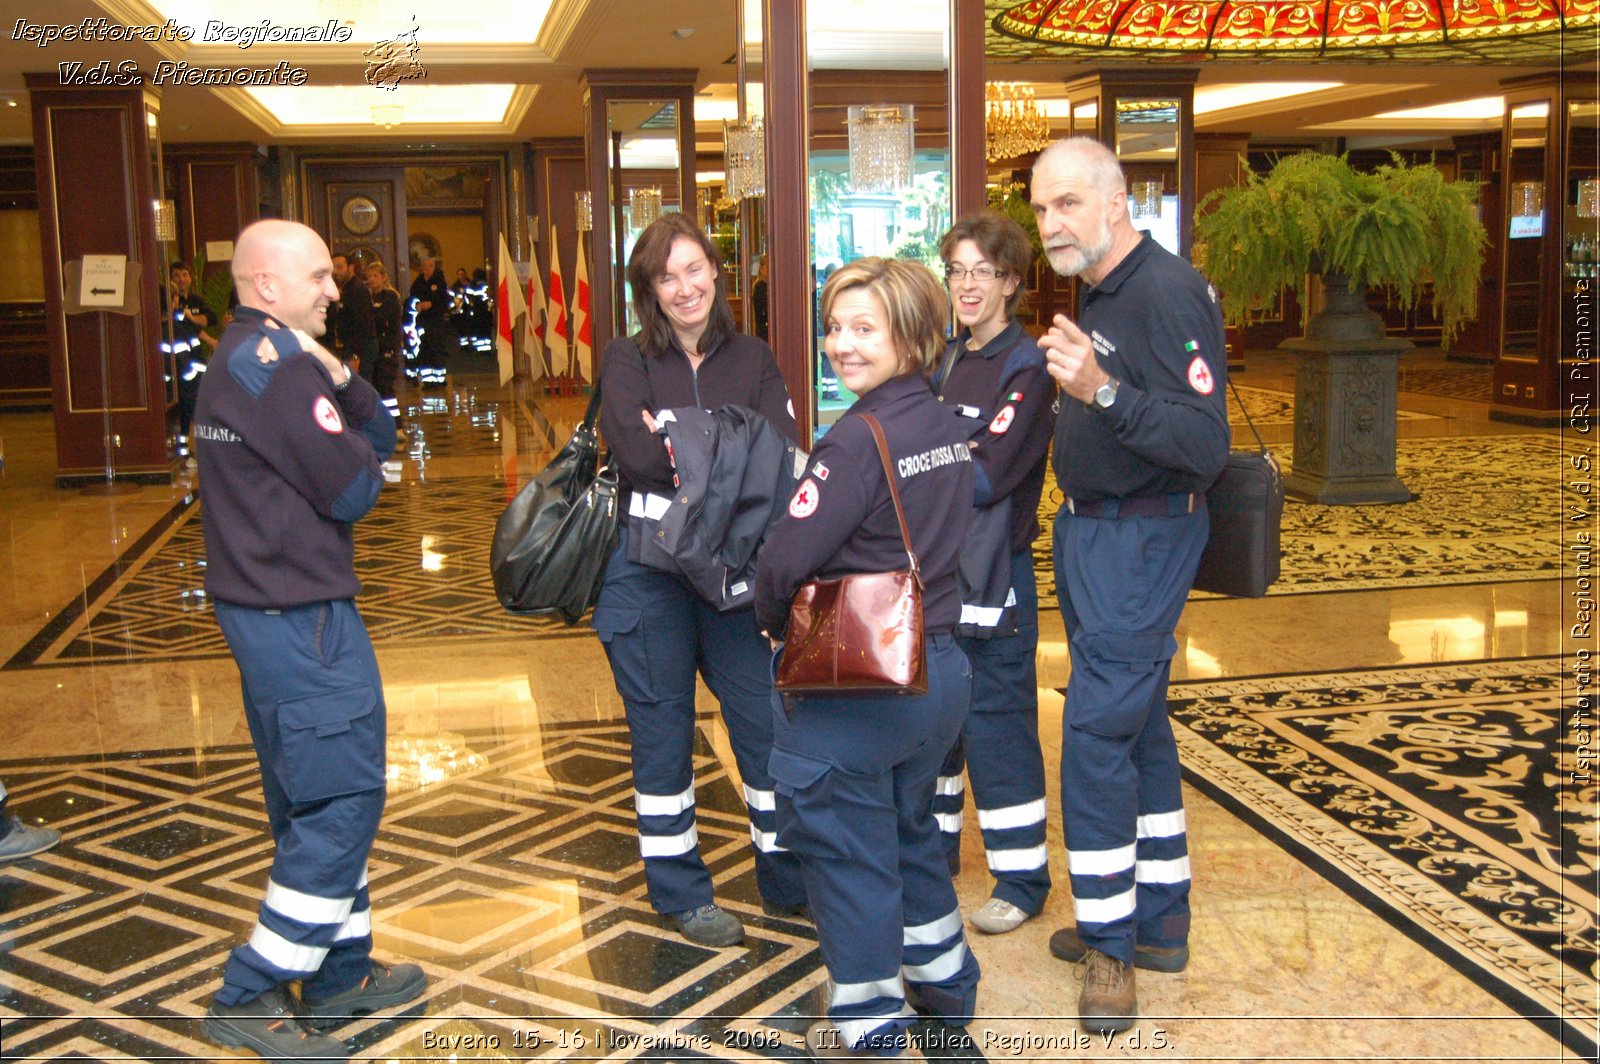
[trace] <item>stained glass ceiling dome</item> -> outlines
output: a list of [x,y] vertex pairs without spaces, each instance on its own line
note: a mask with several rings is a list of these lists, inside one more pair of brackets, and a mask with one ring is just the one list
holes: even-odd
[[1581,61],[1594,59],[1595,29],[1600,26],[1600,0],[1031,0],[1004,8],[991,22],[995,34],[1037,46],[1033,54],[1069,57],[1118,58],[1321,58],[1341,60],[1408,59],[1432,63],[1453,58],[1503,62]]

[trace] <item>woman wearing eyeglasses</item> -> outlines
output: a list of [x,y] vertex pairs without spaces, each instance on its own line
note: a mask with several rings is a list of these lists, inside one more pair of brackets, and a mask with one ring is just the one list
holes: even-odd
[[1051,887],[1047,863],[1044,768],[1038,733],[1035,655],[1038,640],[1037,595],[1030,547],[1040,531],[1037,512],[1053,430],[1055,389],[1047,373],[1044,355],[1014,316],[1035,250],[1017,222],[987,209],[961,218],[943,238],[940,251],[958,330],[934,378],[935,392],[968,426],[976,474],[976,503],[962,565],[962,622],[958,638],[972,665],[972,703],[959,740],[944,762],[935,805],[953,867],[959,863],[963,756],[972,787],[989,869],[995,881],[989,900],[970,915],[974,927],[991,934],[1007,933],[1040,912]]

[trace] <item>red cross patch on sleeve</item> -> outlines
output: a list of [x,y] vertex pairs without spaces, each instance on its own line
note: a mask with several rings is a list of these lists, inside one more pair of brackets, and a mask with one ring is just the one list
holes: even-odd
[[1203,358],[1197,355],[1190,363],[1187,372],[1187,379],[1196,392],[1203,395],[1210,395],[1214,388],[1214,378]]
[[321,429],[330,434],[341,434],[344,430],[344,425],[339,413],[332,401],[325,396],[318,396],[314,404],[313,411],[314,420]]
[[791,500],[788,511],[791,516],[798,519],[807,518],[815,512],[819,503],[819,491],[816,483],[809,476],[798,488]]
[[1013,422],[1015,414],[1014,405],[1007,404],[994,418],[989,425],[990,434],[1001,435],[1007,431]]

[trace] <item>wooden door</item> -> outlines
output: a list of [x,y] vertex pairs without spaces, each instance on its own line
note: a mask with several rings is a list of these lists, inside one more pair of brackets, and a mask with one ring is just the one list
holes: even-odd
[[405,193],[403,168],[388,166],[320,166],[313,164],[308,167],[310,225],[322,235],[333,253],[343,253],[366,262],[383,261],[392,280],[406,278],[405,259],[398,249],[404,246]]

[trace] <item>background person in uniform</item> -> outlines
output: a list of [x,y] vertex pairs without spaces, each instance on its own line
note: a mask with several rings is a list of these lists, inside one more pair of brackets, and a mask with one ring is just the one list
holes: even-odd
[[1043,353],[1014,318],[1035,253],[1026,233],[1016,222],[994,211],[980,211],[960,219],[942,239],[940,251],[958,330],[935,377],[935,392],[959,414],[973,444],[976,513],[963,551],[963,572],[978,572],[983,579],[964,580],[960,643],[972,666],[972,703],[959,740],[942,767],[936,805],[949,852],[959,855],[962,802],[961,773],[964,753],[990,873],[996,878],[991,898],[970,916],[974,927],[991,934],[1009,932],[1042,910],[1050,889],[1043,757],[1039,739],[1035,654],[1038,641],[1037,592],[1031,548],[1040,531],[1037,515],[1053,428],[1056,389],[1047,372]]
[[444,384],[448,352],[454,345],[449,326],[449,314],[452,304],[452,295],[434,258],[422,259],[420,272],[411,285],[409,296],[415,303],[415,322],[420,335],[418,355],[420,381],[425,384]]
[[[415,964],[384,966],[372,962],[367,860],[385,802],[385,704],[373,649],[357,609],[351,525],[375,504],[383,479],[380,463],[394,450],[393,423],[371,387],[317,341],[337,291],[329,251],[312,229],[271,219],[247,227],[238,238],[232,267],[240,301],[203,384],[196,420],[207,560],[206,589],[240,672],[245,714],[257,753],[275,852],[263,903],[250,941],[233,949],[202,1027],[209,1039],[272,1057],[346,1057],[346,1044],[314,1029],[420,996],[427,980]],[[300,982],[298,1003],[288,987]]]
[[395,419],[397,435],[403,441],[405,434],[396,389],[402,362],[402,310],[399,294],[390,283],[386,268],[382,262],[376,260],[367,267],[365,280],[372,310],[374,331],[378,353],[371,380],[384,405]]
[[1134,966],[1159,971],[1180,971],[1188,957],[1190,873],[1177,753],[1165,702],[1176,626],[1210,530],[1204,494],[1226,462],[1230,442],[1224,402],[1226,364],[1222,319],[1215,292],[1192,267],[1131,226],[1121,166],[1107,148],[1088,138],[1072,138],[1047,147],[1032,170],[1032,203],[1047,256],[1056,272],[1084,280],[1077,324],[1060,315],[1041,343],[1062,394],[1055,436],[1054,466],[1065,500],[1055,525],[1055,572],[1072,660],[1063,719],[1062,789],[1068,860],[1077,925],[1057,931],[1049,946],[1058,957],[1083,963],[1084,982],[1079,1005],[1086,1026],[1122,1031],[1137,1013]]
[[[795,858],[775,846],[772,784],[766,768],[772,740],[770,652],[749,607],[723,613],[699,596],[685,577],[641,565],[629,552],[630,531],[625,527],[607,567],[592,621],[607,654],[630,729],[636,812],[650,900],[688,939],[702,945],[727,946],[743,941],[742,921],[714,903],[711,877],[700,855],[696,830],[693,758],[695,742],[695,678],[697,669],[720,704],[749,805],[758,887],[769,913],[792,914],[804,907],[804,890]],[[669,504],[675,478],[663,438],[654,434],[654,412],[681,407],[743,406],[763,416],[788,440],[796,438],[792,406],[770,347],[735,330],[713,244],[687,215],[666,214],[642,232],[629,259],[628,274],[641,333],[610,341],[603,352],[601,429],[620,470],[624,507],[635,516]]]
[[170,349],[174,356],[177,385],[181,453],[189,453],[188,440],[202,376],[206,369],[207,357],[205,330],[216,320],[212,310],[192,289],[193,278],[189,265],[175,260],[169,267],[168,312],[172,321],[173,336]]
[[370,295],[357,267],[347,255],[340,253],[332,256],[334,278],[340,293],[334,312],[335,353],[342,361],[355,363],[359,374],[371,384],[376,367],[378,347]]
[[831,988],[826,1017],[808,1030],[808,1047],[817,1058],[902,1054],[912,1015],[905,1005],[908,986],[923,1007],[951,1025],[968,1024],[975,1011],[979,966],[969,950],[932,804],[939,765],[959,734],[970,696],[969,666],[953,635],[961,610],[956,570],[973,499],[973,472],[966,442],[968,429],[934,397],[926,375],[944,351],[947,299],[931,272],[919,263],[866,257],[834,272],[822,294],[826,353],[842,385],[860,398],[820,441],[802,483],[764,545],[758,560],[756,604],[760,624],[777,641],[786,634],[790,604],[798,587],[808,579],[904,569],[908,563],[901,529],[866,413],[881,422],[923,582],[928,692],[921,696],[783,696],[773,699],[778,723],[770,767],[777,784],[778,843],[798,854]]
[[0,862],[32,856],[45,851],[56,845],[61,839],[61,832],[52,828],[29,825],[7,808],[8,793],[3,781],[0,781]]

